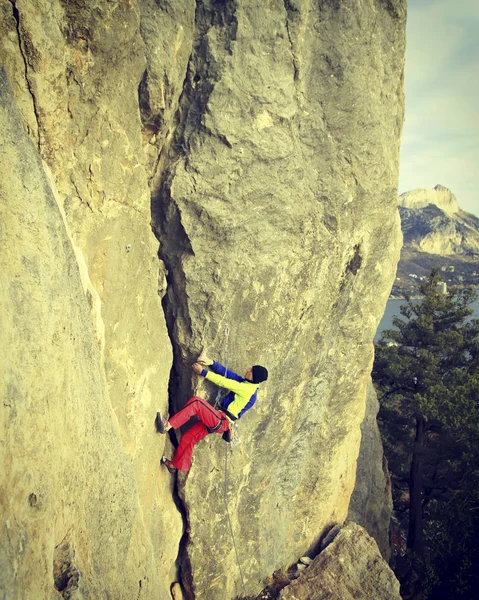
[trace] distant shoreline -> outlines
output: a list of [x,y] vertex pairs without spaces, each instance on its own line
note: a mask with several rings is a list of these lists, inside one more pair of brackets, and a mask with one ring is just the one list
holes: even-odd
[[[479,286],[473,285],[465,285],[461,286],[457,285],[451,285],[450,287],[465,289],[465,288],[470,287],[474,288],[477,293],[479,294]],[[392,294],[391,294],[388,299],[388,303],[390,300],[398,300],[407,301],[405,296],[400,296]],[[419,300],[423,297],[420,295],[415,294],[408,297],[411,299],[414,300]]]
[[[379,325],[373,340],[377,341],[381,339],[381,332],[385,330],[394,328],[392,324],[393,317],[401,317],[399,307],[407,302],[404,298],[390,297],[386,305],[385,311]],[[475,319],[473,318],[479,319],[479,299],[471,303],[471,309],[474,311],[470,318]],[[412,300],[421,300],[421,295],[416,297],[411,297]],[[479,287],[475,290],[479,292]]]

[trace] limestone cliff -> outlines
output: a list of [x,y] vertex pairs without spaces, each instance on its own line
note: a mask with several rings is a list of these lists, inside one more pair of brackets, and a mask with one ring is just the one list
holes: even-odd
[[[299,3],[273,4],[268,12],[253,3],[224,3],[222,14],[203,9],[196,14],[197,30],[178,115],[178,125],[168,151],[170,156],[152,182],[156,227],[162,244],[160,251],[169,271],[166,312],[175,353],[174,409],[192,392],[213,395],[211,387],[192,387],[189,366],[196,351],[205,344],[217,358],[243,373],[251,361],[268,366],[271,376],[256,407],[238,424],[242,445],[230,452],[213,436],[198,453],[184,491],[191,529],[186,546],[196,593],[212,599],[238,594],[259,588],[264,574],[292,561],[307,548],[315,545],[326,524],[345,519],[353,485],[372,349],[371,341],[391,283],[401,239],[393,195],[397,164],[397,146],[391,143],[401,126],[402,109],[397,100],[401,87],[404,5],[364,4]],[[224,508],[224,486],[239,546],[237,559]],[[225,451],[229,462],[225,486]]]
[[105,376],[101,344],[94,331],[87,294],[72,243],[38,153],[24,130],[3,71],[0,80],[0,122],[1,266],[0,327],[2,409],[0,423],[1,491],[0,598],[123,598],[168,596],[169,581],[175,577],[174,562],[182,523],[171,508],[168,516],[171,491],[167,477],[157,472],[151,422],[138,407],[130,418],[138,425],[134,452],[129,452],[118,411],[112,403]]
[[319,555],[302,575],[283,590],[279,596],[279,600],[369,600],[373,599],[378,600],[400,600],[399,584],[392,571],[383,561],[380,557],[378,549],[375,543],[362,528],[352,522],[341,530],[330,545]]
[[[185,596],[215,600],[260,590],[265,577],[315,546],[328,524],[345,520],[353,487],[373,349],[371,343],[393,281],[401,240],[396,204],[399,138],[403,121],[404,0],[274,1],[267,6],[248,0],[116,0],[88,3],[72,0],[0,0],[0,55],[31,141],[28,145],[4,84],[5,172],[1,199],[9,221],[2,254],[19,241],[16,270],[5,270],[5,312],[10,320],[2,331],[11,343],[3,392],[5,416],[2,437],[9,502],[2,498],[2,540],[2,558],[3,588],[20,598],[23,589],[48,590],[66,594],[61,565],[71,565],[78,597],[167,598],[176,574],[177,555]],[[240,445],[231,448],[212,435],[197,448],[191,473],[178,484],[187,534],[182,538],[182,518],[174,505],[171,477],[157,466],[166,440],[154,434],[153,421],[158,408],[177,410],[193,390],[212,398],[216,392],[191,376],[190,362],[204,344],[212,355],[240,372],[257,361],[271,370],[257,405],[239,422]],[[150,218],[160,246],[151,233]]]
[[358,524],[364,527],[377,543],[383,557],[389,561],[391,554],[391,549],[389,536],[390,528],[390,521],[393,508],[391,486],[387,460],[383,451],[381,438],[376,418],[379,408],[379,401],[371,380],[367,389],[366,412],[365,417],[361,425],[361,442],[356,475],[356,483],[349,507],[348,518]]

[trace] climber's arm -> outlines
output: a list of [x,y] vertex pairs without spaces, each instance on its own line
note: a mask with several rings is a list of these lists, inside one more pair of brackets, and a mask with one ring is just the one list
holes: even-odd
[[217,374],[221,375],[229,379],[233,379],[237,381],[244,381],[244,378],[239,375],[231,370],[222,365],[215,360],[211,366],[212,371]]
[[240,381],[226,377],[212,371],[208,371],[204,368],[201,373],[206,379],[214,383],[214,384],[232,391],[241,394],[245,392],[245,387],[251,385],[243,380]]
[[199,355],[196,362],[200,365],[211,368],[213,372],[223,376],[224,377],[238,381],[244,381],[244,378],[239,375],[231,370],[228,369],[224,366],[218,362],[212,359],[207,356],[203,349]]

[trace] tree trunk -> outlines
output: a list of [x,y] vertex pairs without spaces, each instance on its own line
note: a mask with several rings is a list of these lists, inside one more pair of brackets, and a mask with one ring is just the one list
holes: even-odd
[[416,417],[416,434],[413,449],[413,454],[410,471],[409,482],[410,499],[409,514],[409,525],[407,543],[407,548],[420,555],[422,554],[423,546],[423,527],[422,508],[423,466],[425,435],[425,417],[419,413]]

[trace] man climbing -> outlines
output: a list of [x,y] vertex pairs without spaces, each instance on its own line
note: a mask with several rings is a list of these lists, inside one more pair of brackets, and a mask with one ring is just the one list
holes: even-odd
[[[200,420],[182,435],[179,445],[172,460],[162,457],[161,463],[165,465],[172,474],[178,470],[187,472],[190,468],[194,446],[209,433],[221,433],[226,441],[230,441],[230,423],[238,419],[256,403],[259,384],[269,378],[267,369],[259,365],[255,365],[247,370],[244,378],[209,358],[202,351],[193,367],[194,372],[219,386],[230,390],[222,401],[218,410],[199,396],[194,396],[187,401],[184,407],[167,421],[157,412],[156,423],[159,433],[165,433],[172,428],[177,429],[187,422],[190,418],[196,415]],[[210,371],[203,367],[211,367]]]

